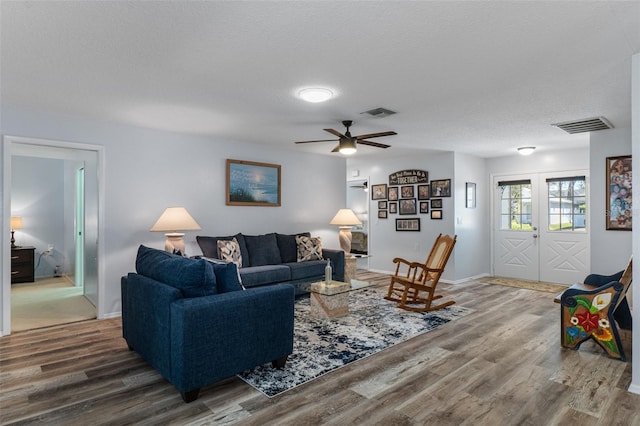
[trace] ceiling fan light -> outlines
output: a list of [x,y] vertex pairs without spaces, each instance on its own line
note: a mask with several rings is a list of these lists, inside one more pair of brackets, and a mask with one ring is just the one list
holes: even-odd
[[352,139],[348,139],[344,138],[340,142],[339,152],[344,155],[351,155],[355,153],[357,149],[356,150],[356,145],[354,140]]
[[520,155],[527,156],[532,154],[536,148],[534,147],[519,147],[521,148],[517,148],[517,149]]
[[298,96],[302,99],[308,102],[315,103],[325,102],[333,97],[333,93],[330,89],[324,88],[306,88],[298,91]]

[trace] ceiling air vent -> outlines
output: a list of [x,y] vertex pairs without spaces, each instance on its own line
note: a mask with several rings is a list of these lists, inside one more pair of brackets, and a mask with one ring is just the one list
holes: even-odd
[[396,114],[396,112],[385,108],[377,108],[360,113],[362,114],[366,114],[376,118],[381,118]]
[[586,119],[571,121],[560,123],[553,124],[551,125],[561,129],[571,134],[578,133],[595,131],[609,129],[613,128],[613,126],[606,118],[602,117],[595,117]]

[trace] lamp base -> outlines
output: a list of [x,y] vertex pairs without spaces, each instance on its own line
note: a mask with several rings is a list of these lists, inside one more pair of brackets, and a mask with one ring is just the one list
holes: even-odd
[[339,241],[341,249],[345,252],[345,257],[349,257],[351,256],[350,252],[351,248],[352,235],[350,226],[341,226],[339,233]]
[[185,257],[185,250],[184,233],[168,233],[164,235],[167,237],[165,244],[165,251],[172,253],[179,254]]

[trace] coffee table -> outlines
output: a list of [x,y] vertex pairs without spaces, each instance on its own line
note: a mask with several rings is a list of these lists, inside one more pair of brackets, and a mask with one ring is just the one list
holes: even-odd
[[370,282],[352,279],[351,283],[347,283],[338,281],[333,281],[327,286],[324,281],[312,283],[310,287],[310,315],[318,318],[329,319],[347,315],[349,312],[349,292],[376,285]]

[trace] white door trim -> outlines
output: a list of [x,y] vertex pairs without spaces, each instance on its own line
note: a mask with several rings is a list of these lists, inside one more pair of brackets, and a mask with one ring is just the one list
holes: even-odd
[[3,243],[0,248],[0,255],[2,259],[2,282],[1,301],[2,313],[0,329],[0,335],[11,335],[11,299],[10,258],[9,254],[11,203],[11,180],[12,172],[11,167],[14,145],[19,144],[72,149],[96,152],[97,157],[98,201],[98,242],[97,246],[98,264],[98,295],[97,318],[104,318],[105,308],[105,301],[103,296],[105,292],[104,237],[105,184],[104,147],[98,145],[23,137],[9,136],[4,136],[3,141],[4,148],[3,153],[3,189],[2,228],[1,234]]

